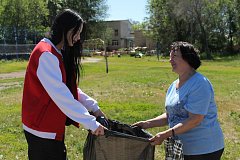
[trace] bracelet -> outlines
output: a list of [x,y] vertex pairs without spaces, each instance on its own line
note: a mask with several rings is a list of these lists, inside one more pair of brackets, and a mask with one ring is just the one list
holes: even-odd
[[175,137],[175,133],[174,129],[171,129],[172,133],[172,137]]

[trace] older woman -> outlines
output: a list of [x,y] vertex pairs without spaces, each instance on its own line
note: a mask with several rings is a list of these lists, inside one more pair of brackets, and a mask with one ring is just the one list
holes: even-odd
[[196,71],[202,63],[194,46],[186,42],[174,42],[171,46],[170,59],[170,63],[172,67],[172,71],[178,74],[178,79],[171,84],[167,92],[165,106],[167,112],[155,118],[135,123],[134,125],[140,126],[144,129],[169,125],[169,129],[158,133],[151,140],[153,145],[159,145],[166,139],[174,134],[180,139],[183,144],[183,152],[185,160],[218,160],[221,158],[224,148],[224,141],[223,134],[217,119],[217,107],[214,98],[214,93],[212,85],[206,77]]

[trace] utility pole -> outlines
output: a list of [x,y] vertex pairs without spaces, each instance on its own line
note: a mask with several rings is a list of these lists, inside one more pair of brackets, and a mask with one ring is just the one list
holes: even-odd
[[[102,44],[104,48],[104,54],[106,65],[106,73],[108,73],[108,53],[107,55],[108,48],[105,43],[105,41],[101,40],[102,42]],[[105,40],[106,38],[105,37],[105,33],[104,36]]]
[[17,41],[18,37],[18,33],[16,32],[18,32],[16,28],[16,26],[14,26],[15,42],[16,54],[17,60],[18,58],[18,42]]
[[160,43],[158,38],[156,47],[157,49],[157,58],[159,62],[160,59]]

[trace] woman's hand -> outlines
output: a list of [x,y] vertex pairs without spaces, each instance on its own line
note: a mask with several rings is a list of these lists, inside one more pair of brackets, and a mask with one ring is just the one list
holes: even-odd
[[152,119],[149,119],[144,121],[140,121],[133,124],[132,126],[138,126],[142,128],[142,129],[146,129],[151,128],[164,126],[168,124],[167,119],[167,115],[168,114],[164,113],[163,114]]
[[160,132],[159,133],[154,136],[155,137],[148,139],[151,141],[151,145],[161,145],[163,141],[167,138],[165,134],[166,133]]
[[131,126],[138,126],[142,128],[142,129],[146,129],[149,128],[149,122],[145,121],[140,121],[135,123]]
[[104,126],[100,125],[99,126],[95,131],[92,131],[92,135],[93,134],[97,136],[104,135],[104,129],[106,129]]
[[96,117],[102,116],[106,118],[105,114],[99,109],[92,114]]

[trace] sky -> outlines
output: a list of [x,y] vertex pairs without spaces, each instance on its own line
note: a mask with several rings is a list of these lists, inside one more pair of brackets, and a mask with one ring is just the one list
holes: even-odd
[[146,8],[147,0],[107,0],[107,4],[109,8],[108,10],[108,14],[109,16],[105,19],[108,20],[125,20],[130,19],[134,21],[144,22],[143,21],[144,17],[147,17]]

